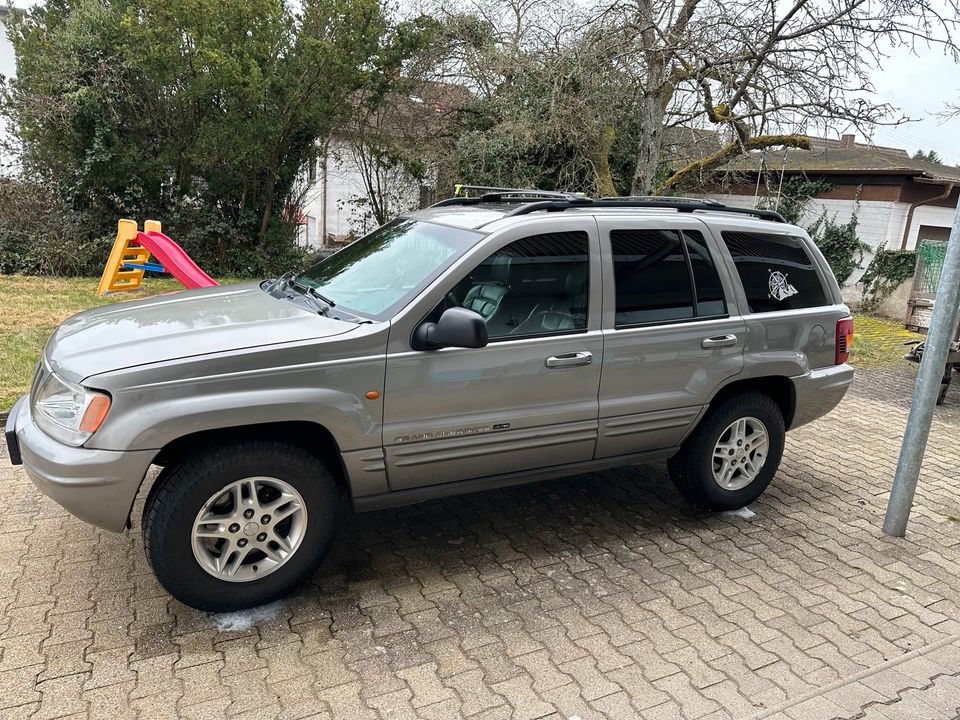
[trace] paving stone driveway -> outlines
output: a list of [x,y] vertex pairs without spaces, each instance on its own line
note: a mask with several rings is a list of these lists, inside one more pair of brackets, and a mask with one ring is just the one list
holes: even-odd
[[911,376],[863,371],[845,403],[829,417],[790,434],[782,470],[766,495],[742,515],[704,514],[684,506],[659,465],[625,469],[450,500],[415,508],[348,517],[332,555],[307,589],[285,602],[247,614],[211,617],[173,602],[153,580],[143,556],[138,528],[125,535],[104,534],[68,516],[0,458],[0,717],[183,718],[596,718],[957,718],[960,711],[960,392],[953,388],[949,406],[939,410],[907,540],[889,540],[878,532],[907,407]]

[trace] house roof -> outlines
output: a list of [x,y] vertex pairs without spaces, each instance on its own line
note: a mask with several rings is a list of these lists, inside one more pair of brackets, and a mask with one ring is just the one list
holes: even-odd
[[[764,155],[765,170],[770,171],[783,171],[787,174],[805,173],[839,175],[894,175],[911,177],[918,181],[935,183],[960,182],[960,168],[910,156],[905,150],[854,142],[853,136],[845,136],[841,141],[811,137],[811,149],[768,149]],[[722,169],[726,171],[745,172],[756,172],[761,166],[761,152],[755,151],[737,158]]]

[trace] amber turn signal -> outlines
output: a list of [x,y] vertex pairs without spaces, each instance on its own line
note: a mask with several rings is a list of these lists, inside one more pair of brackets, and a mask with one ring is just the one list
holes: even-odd
[[111,399],[107,396],[98,394],[91,399],[84,412],[79,425],[79,430],[85,432],[96,432],[102,424],[106,417],[111,405]]
[[380,392],[375,390],[371,390],[366,393],[366,398],[372,400],[377,400],[380,396]]

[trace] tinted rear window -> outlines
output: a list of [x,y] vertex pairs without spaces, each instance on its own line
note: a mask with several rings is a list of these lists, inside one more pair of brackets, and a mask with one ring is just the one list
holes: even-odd
[[697,316],[721,316],[726,314],[727,310],[722,287],[716,268],[703,236],[700,232],[684,229],[682,233],[685,239],[693,275],[697,300]]
[[829,304],[814,262],[808,255],[800,238],[770,234],[724,231],[722,237],[733,258],[747,297],[750,312],[767,312],[815,307]]
[[694,317],[694,305],[689,269],[679,233],[674,230],[613,230],[610,234],[613,254],[616,297],[616,310],[615,323],[617,327],[654,322],[670,322]]

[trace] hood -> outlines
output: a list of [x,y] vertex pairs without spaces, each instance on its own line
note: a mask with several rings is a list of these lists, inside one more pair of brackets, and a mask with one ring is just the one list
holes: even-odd
[[355,324],[327,318],[286,301],[274,298],[262,291],[257,283],[246,283],[165,294],[137,301],[125,302],[82,312],[64,321],[54,333],[47,345],[45,355],[52,368],[67,378],[76,381],[97,374],[145,364],[226,351],[335,336],[356,328]]

